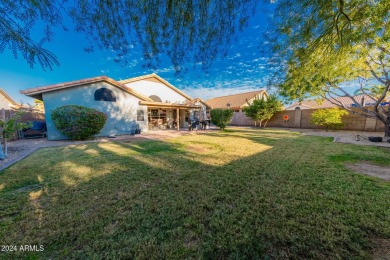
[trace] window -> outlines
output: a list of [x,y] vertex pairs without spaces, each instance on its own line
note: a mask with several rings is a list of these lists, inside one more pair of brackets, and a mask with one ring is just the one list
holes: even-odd
[[95,101],[103,101],[116,102],[116,98],[114,93],[110,90],[106,88],[100,88],[95,91],[94,96]]
[[152,95],[148,97],[153,100],[155,102],[162,102],[161,98],[155,95]]
[[144,121],[144,110],[137,110],[137,121]]

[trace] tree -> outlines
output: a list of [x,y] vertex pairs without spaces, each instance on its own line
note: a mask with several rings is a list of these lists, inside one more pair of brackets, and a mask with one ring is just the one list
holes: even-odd
[[7,119],[0,120],[0,125],[1,137],[3,145],[3,148],[1,144],[0,145],[0,155],[0,159],[4,159],[7,157],[8,153],[7,139],[11,138],[15,133],[16,131],[21,130],[27,128],[31,126],[31,122],[25,122],[27,123],[20,122],[21,117],[24,112],[25,111],[18,111],[13,114],[12,113],[10,117],[11,118]]
[[[133,46],[141,46],[145,65],[154,68],[158,65],[160,55],[168,55],[176,71],[181,71],[184,63],[188,61],[199,63],[206,67],[215,59],[226,54],[230,43],[236,32],[246,27],[249,18],[253,15],[259,0],[214,1],[194,0],[177,1],[173,0],[153,0],[135,1],[119,0],[115,1],[97,0],[63,1],[34,1],[17,0],[13,1],[2,1],[0,5],[0,53],[7,49],[11,49],[15,56],[20,52],[25,60],[32,66],[38,61],[43,68],[50,68],[59,64],[55,56],[43,48],[43,44],[53,39],[54,28],[62,26],[65,19],[73,21],[76,31],[84,33],[89,41],[91,46],[86,46],[86,51],[93,51],[96,47],[111,50],[116,54],[116,61],[125,63],[128,54],[133,51]],[[41,29],[42,39],[35,41],[31,35],[31,30]],[[37,24],[44,26],[33,26]]]
[[36,99],[34,99],[34,105],[30,107],[33,109],[35,109],[39,111],[39,112],[43,112],[43,114],[45,110],[44,109],[44,105],[43,101]]
[[267,124],[269,120],[270,119],[271,119],[274,114],[281,111],[283,106],[281,102],[278,99],[276,95],[269,95],[266,101],[266,108],[268,112],[267,114],[266,121],[264,125],[265,128]]
[[248,102],[248,106],[243,109],[247,117],[251,118],[254,122],[256,128],[257,125],[257,122],[259,122],[259,127],[261,127],[262,121],[266,119],[267,115],[265,114],[267,113],[266,106],[266,101],[263,97],[259,99],[258,98],[254,99],[252,103],[250,103],[247,101]]
[[328,109],[319,109],[312,113],[311,118],[311,123],[317,125],[324,126],[327,132],[330,129],[338,129],[342,127],[343,126],[342,117],[343,116],[348,114],[349,113],[345,110],[337,108],[332,108]]
[[263,97],[259,99],[259,98],[254,99],[252,103],[249,103],[247,100],[248,106],[244,108],[244,111],[247,117],[252,118],[254,121],[256,127],[257,123],[258,121],[261,128],[262,122],[265,120],[264,128],[265,127],[269,119],[277,112],[281,111],[282,107],[281,103],[275,95],[269,95],[266,99]]
[[[318,96],[329,101],[335,105],[345,109],[352,113],[382,121],[385,126],[385,135],[390,137],[390,112],[388,106],[383,106],[383,102],[389,93],[390,85],[390,30],[389,26],[390,20],[388,13],[390,2],[386,0],[370,1],[362,0],[350,1],[338,0],[340,1],[279,0],[273,27],[273,49],[275,53],[275,59],[270,63],[277,64],[278,78],[272,82],[280,89],[282,94],[292,99],[301,99],[311,96]],[[364,95],[375,104],[369,108],[358,102],[343,86],[347,83],[356,84]],[[350,99],[359,110],[351,110],[335,98],[344,97]]]
[[227,125],[231,122],[233,115],[233,110],[229,109],[213,109],[210,111],[211,121],[212,123],[219,127],[223,130],[225,129]]

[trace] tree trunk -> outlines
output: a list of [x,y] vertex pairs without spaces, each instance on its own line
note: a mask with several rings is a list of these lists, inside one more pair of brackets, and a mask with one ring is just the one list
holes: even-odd
[[385,128],[385,137],[390,137],[390,106],[389,106],[387,111],[387,115],[386,119],[387,119],[384,123],[383,121]]
[[259,123],[259,128],[261,128],[262,123],[262,119]]
[[390,137],[390,122],[389,122],[385,124],[385,130],[384,128],[385,132],[385,137]]
[[265,122],[264,126],[263,127],[265,128],[269,120],[268,118]]

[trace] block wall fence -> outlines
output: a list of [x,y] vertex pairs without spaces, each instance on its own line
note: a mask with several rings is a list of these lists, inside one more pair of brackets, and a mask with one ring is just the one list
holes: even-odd
[[[287,110],[276,113],[268,122],[267,125],[269,127],[279,127],[298,128],[319,129],[324,128],[310,123],[312,113],[317,109],[297,109],[295,110]],[[384,124],[380,121],[376,119],[367,118],[354,114],[350,113],[342,117],[344,126],[340,129],[346,130],[365,131],[373,131],[380,132],[384,131]],[[254,121],[251,119],[246,117],[244,112],[235,112],[232,120],[231,125],[254,126]],[[289,121],[285,122],[283,119],[284,114],[289,116]]]

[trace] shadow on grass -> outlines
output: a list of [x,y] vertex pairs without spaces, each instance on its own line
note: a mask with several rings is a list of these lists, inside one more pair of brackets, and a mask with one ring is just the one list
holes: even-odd
[[9,256],[37,256],[47,258],[103,258],[107,257],[124,258],[203,258],[240,257],[303,258],[366,257],[371,244],[369,240],[373,235],[382,238],[390,237],[390,221],[387,213],[390,190],[389,186],[377,185],[379,181],[363,176],[354,175],[328,158],[329,154],[380,154],[376,150],[366,149],[357,152],[354,147],[331,143],[323,138],[284,134],[269,136],[240,130],[225,134],[215,133],[202,136],[184,136],[168,142],[160,141],[143,141],[127,143],[91,143],[72,147],[48,148],[35,153],[0,174],[0,240],[6,244],[45,244],[45,251],[39,253],[17,252]]

